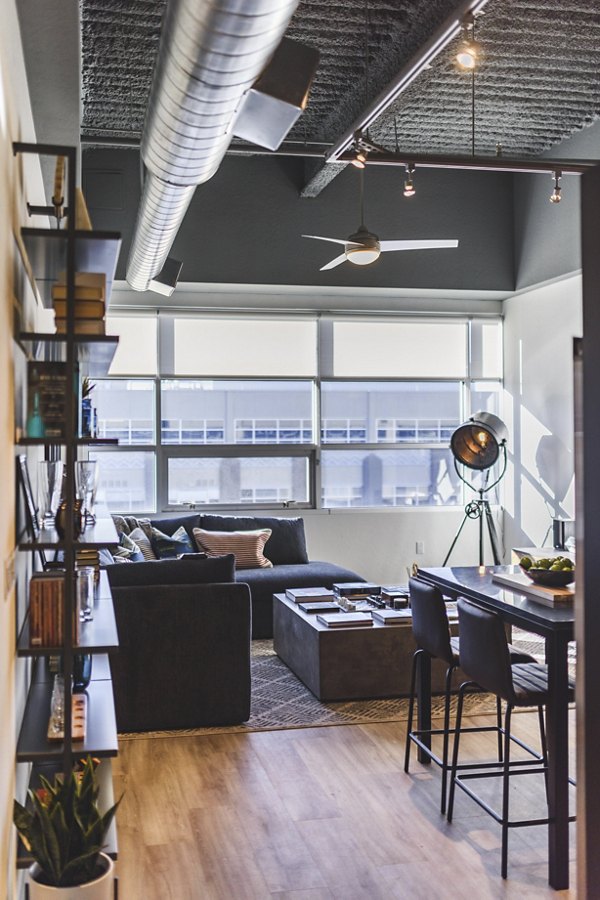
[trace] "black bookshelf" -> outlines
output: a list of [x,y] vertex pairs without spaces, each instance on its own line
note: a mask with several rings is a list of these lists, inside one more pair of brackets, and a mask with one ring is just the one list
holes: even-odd
[[[87,709],[86,739],[82,741],[72,741],[69,750],[70,756],[75,759],[89,755],[96,757],[115,757],[118,752],[118,744],[112,684],[109,680],[92,680],[85,692],[88,696]],[[17,745],[17,762],[27,762],[56,761],[60,767],[65,749],[61,741],[48,741],[47,732],[51,704],[52,682],[33,683],[29,692]]]
[[[74,334],[73,339],[76,355],[82,374],[86,374],[92,377],[101,377],[107,374],[115,354],[118,344],[118,335],[92,335]],[[63,334],[39,332],[21,332],[18,341],[29,359],[41,359],[47,350],[51,351],[53,360],[64,361],[66,354],[67,335]]]
[[[64,276],[67,266],[67,245],[69,234],[67,230],[22,227],[21,232],[22,239],[44,306],[52,307],[51,289],[54,283]],[[117,232],[86,230],[74,230],[74,271],[79,272],[89,272],[104,273],[106,277],[106,296],[108,301],[111,290],[121,245],[121,235]]]
[[[80,642],[72,647],[75,653],[108,653],[115,652],[118,648],[118,635],[113,604],[106,574],[103,570],[101,577],[98,593],[93,609],[93,620],[80,624]],[[28,657],[54,655],[60,652],[60,647],[29,646],[29,616],[27,616],[20,633],[17,645],[17,654],[21,657]]]

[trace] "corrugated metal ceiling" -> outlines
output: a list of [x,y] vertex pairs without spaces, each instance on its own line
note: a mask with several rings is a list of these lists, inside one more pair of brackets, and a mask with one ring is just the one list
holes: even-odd
[[[508,156],[537,155],[592,121],[600,114],[600,3],[551,0],[491,0],[477,23],[477,37],[484,49],[484,58],[475,78],[475,144],[477,153],[494,153],[498,141]],[[299,140],[333,142],[455,8],[456,0],[370,0],[366,3],[340,0],[301,0],[287,35],[318,48],[322,57],[308,109],[290,137]],[[88,135],[140,136],[160,32],[164,0],[81,0],[83,55],[83,134]],[[393,150],[397,128],[401,150],[427,153],[471,151],[471,76],[456,72],[449,47],[371,129],[372,138]]]

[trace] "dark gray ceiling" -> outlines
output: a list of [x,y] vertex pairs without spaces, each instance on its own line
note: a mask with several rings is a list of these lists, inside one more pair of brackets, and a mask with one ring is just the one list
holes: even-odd
[[[535,156],[594,120],[600,113],[600,0],[491,0],[477,23],[477,37],[484,49],[484,58],[475,80],[475,140],[477,153],[493,154],[499,141],[506,155]],[[297,140],[333,142],[457,6],[454,0],[314,0],[301,0],[287,35],[318,48],[322,57],[308,109],[290,137]],[[99,135],[140,136],[159,37],[164,0],[81,0],[83,64],[83,133],[88,136]],[[428,153],[471,151],[471,76],[456,72],[448,48],[371,129],[371,137],[393,150],[397,125],[401,150]],[[369,48],[367,80],[365,47]]]

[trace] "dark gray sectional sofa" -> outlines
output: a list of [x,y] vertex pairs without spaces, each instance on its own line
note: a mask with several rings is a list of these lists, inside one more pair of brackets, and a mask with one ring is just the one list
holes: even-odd
[[[268,638],[273,636],[272,607],[272,596],[291,587],[311,587],[324,586],[329,588],[336,582],[364,580],[353,571],[331,563],[320,561],[309,561],[306,548],[303,518],[252,517],[248,516],[226,516],[198,513],[172,518],[149,519],[150,524],[167,535],[173,535],[182,525],[193,541],[193,528],[200,528],[210,531],[245,531],[264,528],[270,528],[272,533],[264,548],[264,554],[273,564],[273,568],[244,568],[235,571],[235,582],[249,585],[251,598],[252,622],[252,638]],[[157,566],[156,562],[124,564],[108,566],[112,586],[134,586],[141,582],[147,586],[153,581],[152,568],[149,575],[145,571],[148,566]],[[127,532],[135,527],[136,519],[115,517],[118,527]],[[158,578],[160,569],[155,572]]]

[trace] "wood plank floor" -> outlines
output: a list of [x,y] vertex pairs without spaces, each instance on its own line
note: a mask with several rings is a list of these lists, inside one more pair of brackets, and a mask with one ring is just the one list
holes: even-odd
[[[453,825],[439,815],[440,772],[412,763],[409,776],[403,772],[404,723],[378,724],[174,738],[137,739],[121,742],[120,755],[114,766],[117,795],[126,791],[118,816],[120,899],[125,900],[253,900],[260,898],[287,898],[295,900],[421,898],[428,900],[575,897],[575,890],[557,893],[547,886],[547,830],[543,826],[512,831],[509,837],[509,880],[500,879],[500,827],[459,791]],[[515,779],[515,813],[543,816],[543,785],[536,775]],[[527,713],[514,716],[516,733],[536,744],[536,717]],[[489,736],[476,735],[465,742],[465,752],[482,759],[494,746]],[[496,779],[488,780],[488,788],[497,798]],[[575,884],[574,849],[572,845],[571,882]]]

